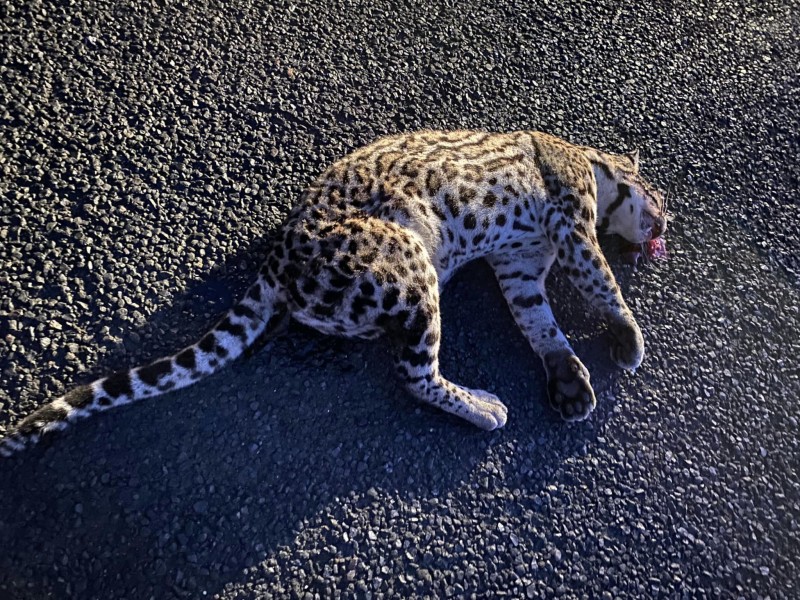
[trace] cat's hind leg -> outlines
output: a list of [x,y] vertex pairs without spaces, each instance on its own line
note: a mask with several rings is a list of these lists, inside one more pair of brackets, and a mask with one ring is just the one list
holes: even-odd
[[485,391],[467,389],[449,381],[440,374],[438,357],[441,335],[437,273],[422,240],[418,234],[400,225],[374,218],[345,221],[321,236],[316,242],[317,254],[309,260],[300,277],[288,287],[293,304],[294,318],[323,332],[342,336],[371,338],[383,334],[395,345],[397,371],[409,392],[419,399],[460,417],[485,430],[501,427],[506,423],[507,409],[495,396]]
[[404,302],[401,306],[400,313],[388,318],[397,320],[388,322],[388,331],[397,343],[396,367],[398,374],[410,393],[421,400],[462,418],[483,430],[491,430],[504,426],[507,419],[507,408],[495,395],[482,390],[471,389],[458,385],[444,378],[439,370],[439,351],[441,335],[438,288],[433,288],[424,300],[413,307]]

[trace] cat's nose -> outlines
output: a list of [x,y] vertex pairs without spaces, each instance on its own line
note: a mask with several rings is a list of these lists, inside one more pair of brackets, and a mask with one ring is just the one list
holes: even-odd
[[660,215],[655,218],[652,229],[651,235],[651,239],[655,239],[661,236],[666,232],[667,226],[666,219]]

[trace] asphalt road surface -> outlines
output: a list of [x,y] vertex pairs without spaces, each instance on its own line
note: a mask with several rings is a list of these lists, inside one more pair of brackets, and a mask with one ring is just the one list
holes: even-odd
[[550,283],[559,318],[591,372],[599,405],[588,422],[566,426],[546,406],[543,368],[516,329],[486,265],[471,264],[444,289],[443,372],[458,383],[496,392],[509,406],[508,426],[489,434],[411,400],[394,382],[388,351],[379,344],[335,340],[298,327],[251,358],[198,386],[95,418],[0,465],[0,598],[537,598],[800,597],[800,502],[798,424],[800,417],[800,215],[800,7],[792,1],[622,3],[618,1],[370,2],[9,0],[0,7],[0,432],[70,386],[176,350],[199,336],[248,284],[262,258],[266,240],[306,184],[332,160],[382,134],[424,128],[537,129],[616,152],[641,147],[644,174],[672,195],[669,258],[631,270],[606,239],[610,259],[646,337],[647,359],[634,375],[612,367],[603,326],[557,272]]

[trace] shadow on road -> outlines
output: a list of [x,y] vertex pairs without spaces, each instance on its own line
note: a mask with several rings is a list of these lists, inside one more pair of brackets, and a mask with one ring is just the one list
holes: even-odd
[[[328,338],[297,326],[248,360],[194,387],[84,422],[2,466],[0,486],[0,580],[24,598],[77,596],[88,598],[110,590],[123,597],[162,596],[165,588],[179,597],[218,592],[227,584],[246,580],[245,569],[270,557],[281,560],[280,547],[292,545],[298,530],[335,513],[346,497],[366,503],[392,497],[427,499],[468,486],[485,486],[489,494],[498,469],[503,470],[507,487],[515,481],[531,495],[548,485],[566,457],[586,452],[614,405],[608,399],[615,375],[597,326],[581,315],[588,309],[561,277],[550,287],[562,323],[574,336],[576,349],[590,368],[601,404],[590,423],[564,426],[546,407],[543,369],[514,324],[487,266],[480,263],[467,266],[449,285],[443,297],[443,372],[455,382],[496,392],[509,405],[509,425],[503,430],[487,434],[439,411],[417,404],[398,387],[392,374],[390,353],[379,344]],[[178,348],[200,334],[214,319],[201,323],[203,311],[221,312],[248,283],[230,279],[246,250],[160,312],[136,335],[142,346],[125,344],[127,362],[114,351],[94,369],[96,375]],[[326,551],[344,556],[355,553],[362,526],[338,514],[339,530],[322,524]],[[517,451],[509,464],[486,462],[496,444],[513,444]],[[165,328],[183,330],[189,314],[194,316],[179,338],[162,336]],[[9,573],[3,564],[28,564],[24,572]]]

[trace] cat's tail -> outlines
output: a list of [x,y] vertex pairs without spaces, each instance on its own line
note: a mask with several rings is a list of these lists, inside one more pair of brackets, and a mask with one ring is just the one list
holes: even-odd
[[120,372],[73,389],[63,396],[41,407],[23,420],[4,438],[0,440],[0,456],[7,457],[37,442],[46,433],[67,428],[72,422],[112,408],[188,386],[216,372],[282,326],[288,318],[286,305],[278,299],[276,290],[261,277],[250,288],[244,298],[230,310],[202,339],[173,355],[162,358],[147,365]]

